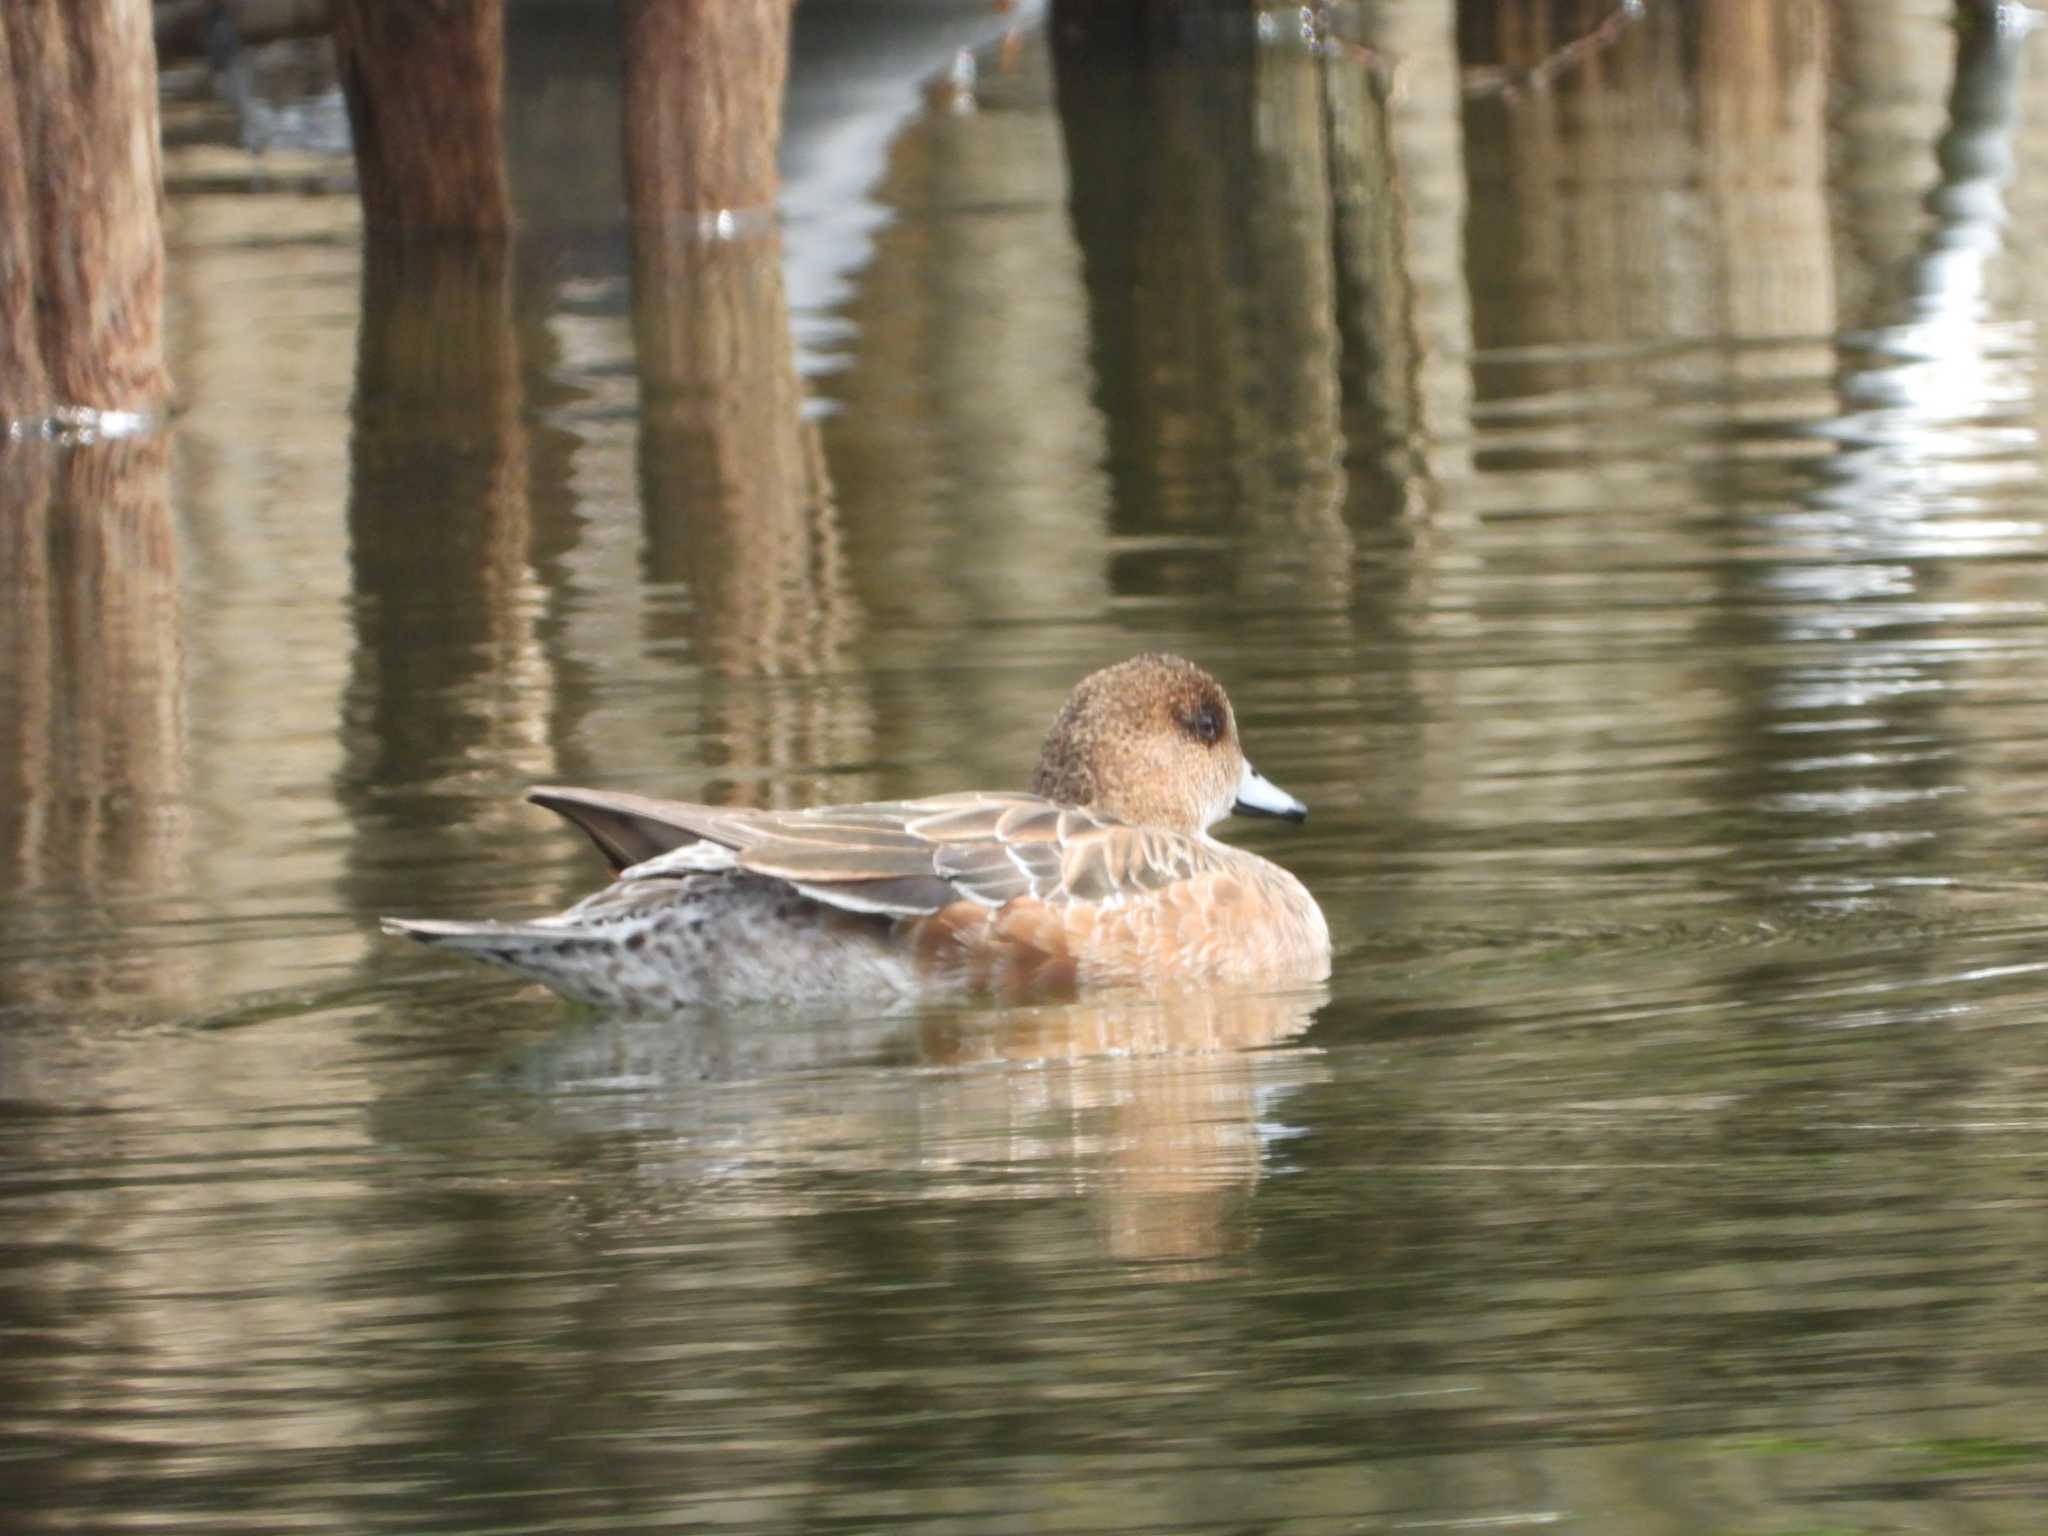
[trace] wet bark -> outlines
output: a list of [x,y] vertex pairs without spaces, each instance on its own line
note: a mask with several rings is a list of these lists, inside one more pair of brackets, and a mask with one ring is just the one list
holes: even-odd
[[398,232],[502,232],[512,220],[503,146],[503,0],[333,0],[333,31],[337,66],[347,100],[365,221],[373,230]]
[[170,390],[162,354],[163,247],[159,205],[160,168],[154,51],[148,0],[9,0],[0,10],[0,421],[37,420],[62,407],[148,412],[161,407]]
[[625,158],[629,197],[635,221],[642,224],[715,214],[722,210],[766,210],[775,202],[783,88],[787,67],[791,0],[626,0],[623,11]]
[[[35,321],[36,249],[29,220],[28,173],[20,113],[12,102],[0,106],[0,423],[42,410],[48,402],[48,388]],[[14,93],[9,24],[0,16],[0,81]]]

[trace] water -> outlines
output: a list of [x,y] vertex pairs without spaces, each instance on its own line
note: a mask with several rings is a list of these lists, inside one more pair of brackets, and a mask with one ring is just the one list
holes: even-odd
[[[11,1530],[785,1530],[1770,1532],[2033,1529],[2048,1482],[2048,1030],[2042,791],[2048,784],[2048,502],[2041,485],[2042,42],[1918,4],[1650,6],[1557,60],[1585,17],[1453,16],[1421,0],[1330,19],[1323,51],[1201,22],[1142,57],[977,11],[865,34],[822,5],[799,35],[782,244],[635,252],[618,219],[610,43],[570,12],[515,13],[511,149],[530,231],[510,258],[363,250],[343,164],[285,144],[249,157],[229,109],[186,90],[168,111],[175,431],[165,440],[6,458],[0,703],[0,1436]],[[1226,677],[1256,762],[1315,809],[1306,826],[1232,829],[1317,890],[1340,949],[1327,992],[1269,999],[601,1021],[507,979],[379,939],[377,913],[538,912],[589,888],[588,851],[518,798],[536,780],[779,804],[1018,783],[1063,689],[1087,667],[1150,646],[1186,650]]]

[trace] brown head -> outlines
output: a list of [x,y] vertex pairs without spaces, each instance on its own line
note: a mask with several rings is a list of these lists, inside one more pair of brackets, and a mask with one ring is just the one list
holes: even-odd
[[1125,821],[1194,835],[1234,811],[1302,819],[1307,808],[1256,773],[1243,756],[1230,703],[1221,685],[1203,669],[1175,655],[1147,654],[1088,675],[1073,689],[1045,739],[1031,791],[1057,802],[1098,811]]

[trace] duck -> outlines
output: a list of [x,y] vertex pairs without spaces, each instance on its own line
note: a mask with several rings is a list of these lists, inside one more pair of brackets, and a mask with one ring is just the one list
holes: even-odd
[[1231,813],[1303,821],[1308,807],[1258,772],[1244,755],[1230,698],[1212,674],[1180,656],[1150,652],[1088,674],[1072,689],[1048,730],[1028,792],[966,791],[913,799],[780,810],[722,807],[595,789],[535,786],[527,798],[578,826],[611,866],[612,882],[561,913],[525,921],[383,918],[384,932],[502,966],[598,1009],[644,1011],[745,1001],[928,996],[941,991],[994,990],[1010,996],[1118,987],[1146,990],[1309,987],[1330,975],[1328,922],[1310,891],[1284,867],[1215,839],[1210,830]]

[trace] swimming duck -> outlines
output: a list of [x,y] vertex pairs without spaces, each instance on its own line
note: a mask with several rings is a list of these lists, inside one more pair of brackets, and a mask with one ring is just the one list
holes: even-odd
[[659,1010],[697,1002],[922,993],[951,986],[1034,991],[1121,985],[1156,990],[1220,984],[1282,988],[1322,981],[1330,971],[1329,929],[1315,900],[1295,876],[1267,860],[1216,841],[1208,829],[1233,811],[1300,821],[1308,808],[1255,771],[1242,753],[1229,697],[1211,674],[1176,655],[1146,654],[1088,675],[1071,692],[1047,734],[1029,793],[977,792],[786,811],[724,808],[595,790],[539,786],[528,798],[577,824],[612,865],[614,882],[560,914],[523,922],[385,918],[384,930],[505,966],[568,996],[608,1009]]

